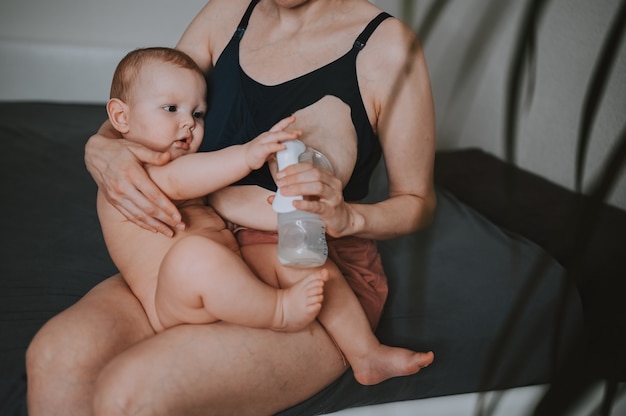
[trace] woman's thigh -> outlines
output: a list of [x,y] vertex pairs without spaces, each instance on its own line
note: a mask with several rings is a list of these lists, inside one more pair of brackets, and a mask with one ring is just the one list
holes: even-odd
[[135,346],[116,357],[103,372],[98,384],[97,409],[103,414],[111,414],[116,409],[123,409],[130,414],[140,409],[145,414],[216,414],[259,415],[272,414],[289,407],[315,394],[340,376],[346,369],[337,348],[319,324],[315,323],[305,330],[297,333],[285,333],[242,327],[220,322],[206,325],[184,325],[172,328]]
[[34,338],[27,352],[28,394],[29,411],[31,415],[44,414],[48,415],[63,414],[89,414],[95,381],[103,367],[115,356],[132,345],[154,334],[142,307],[121,277],[118,275],[101,282],[75,304],[46,323]]

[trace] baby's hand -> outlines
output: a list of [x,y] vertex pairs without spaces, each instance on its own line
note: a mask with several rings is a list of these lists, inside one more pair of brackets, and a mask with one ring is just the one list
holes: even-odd
[[260,135],[251,141],[245,144],[245,153],[246,161],[251,170],[256,170],[263,166],[269,157],[279,151],[286,149],[282,142],[297,139],[302,135],[302,131],[298,130],[285,130],[285,128],[292,124],[295,120],[295,116],[290,116],[280,121],[267,132]]

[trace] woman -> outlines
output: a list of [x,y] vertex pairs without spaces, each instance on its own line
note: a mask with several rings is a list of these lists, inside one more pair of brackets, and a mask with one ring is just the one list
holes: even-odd
[[[238,141],[276,121],[262,115],[275,109],[263,100],[275,93],[274,103],[288,102],[297,113],[298,127],[306,133],[302,140],[326,154],[335,168],[334,175],[306,164],[295,165],[281,172],[278,184],[285,195],[311,195],[296,207],[320,214],[332,239],[385,239],[412,232],[430,222],[436,201],[432,176],[435,141],[433,105],[423,50],[415,46],[414,33],[396,19],[379,17],[380,10],[365,0],[259,0],[211,0],[191,23],[176,47],[190,54],[213,82],[205,142],[217,147]],[[341,355],[319,323],[299,333],[283,333],[239,327],[220,323],[207,326],[178,326],[155,336],[140,305],[118,275],[99,284],[79,302],[47,323],[34,339],[27,356],[29,414],[113,414],[140,412],[147,414],[271,414],[305,400],[340,376],[346,369]],[[86,162],[90,171],[111,202],[129,219],[149,229],[169,235],[183,225],[174,206],[146,177],[140,163],[163,164],[168,157],[116,139],[107,123],[98,135],[91,138],[86,149]],[[215,209],[232,223],[245,225],[247,229],[272,230],[276,218],[266,201],[273,193],[265,177],[251,177],[248,181],[219,191],[210,200]],[[390,198],[375,204],[358,203],[367,193],[367,181],[382,149],[389,176]],[[385,287],[360,294],[373,325],[380,318]],[[261,268],[264,253],[260,244],[241,247],[243,255]],[[311,99],[311,86],[330,85],[321,96]],[[300,81],[319,76],[301,88]],[[299,97],[309,97],[309,101],[297,103]],[[217,143],[221,137],[229,143]]]

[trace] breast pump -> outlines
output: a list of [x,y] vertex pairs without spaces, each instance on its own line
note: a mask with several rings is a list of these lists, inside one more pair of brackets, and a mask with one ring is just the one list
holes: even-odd
[[[302,200],[304,196],[283,196],[278,188],[273,203],[273,210],[277,212],[278,224],[278,246],[277,250],[279,261],[285,266],[303,268],[322,266],[327,259],[328,251],[325,232],[325,225],[318,214],[296,209],[293,205],[293,201]],[[332,168],[327,158],[321,153],[308,147],[298,140],[284,142],[286,149],[275,153],[279,171],[299,162],[308,162],[332,172]]]

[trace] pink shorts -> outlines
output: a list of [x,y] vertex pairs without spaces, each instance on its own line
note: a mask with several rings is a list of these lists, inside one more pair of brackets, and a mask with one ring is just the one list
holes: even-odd
[[[329,257],[340,270],[359,300],[373,329],[378,325],[388,293],[387,279],[382,266],[382,262],[375,243],[373,240],[350,236],[337,239],[328,238]],[[277,244],[278,237],[276,232],[272,232],[236,227],[234,233],[240,246],[259,244]]]

